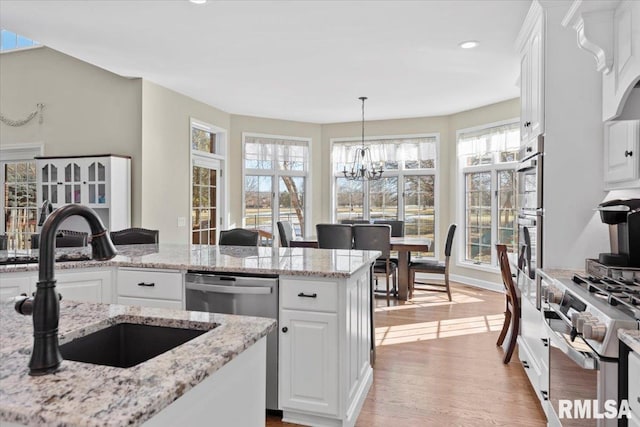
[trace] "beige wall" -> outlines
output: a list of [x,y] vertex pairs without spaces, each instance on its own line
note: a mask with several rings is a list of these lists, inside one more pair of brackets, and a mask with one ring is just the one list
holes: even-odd
[[108,154],[128,155],[132,157],[132,224],[139,224],[141,216],[140,186],[141,182],[141,92],[142,84],[140,79],[127,79],[48,48],[43,47],[0,54],[0,110],[5,117],[19,120],[35,109],[38,102],[45,105],[42,125],[35,119],[22,127],[11,127],[0,122],[0,145],[8,145],[28,143],[44,143],[44,156]]
[[[145,228],[160,229],[161,238],[164,243],[179,243],[188,244],[190,240],[190,167],[190,119],[192,118],[230,131],[230,115],[222,111],[150,82],[144,80],[142,87],[142,158],[143,178],[141,190],[142,207],[142,223]],[[185,217],[187,227],[178,227],[178,217]]]
[[[361,131],[361,121],[323,125],[229,114],[148,81],[124,78],[47,48],[0,54],[0,108],[5,116],[19,118],[33,110],[38,102],[46,104],[44,124],[40,125],[35,120],[26,126],[15,128],[0,124],[0,144],[44,142],[46,155],[67,155],[112,153],[132,156],[132,225],[159,229],[165,243],[185,243],[189,242],[190,188],[190,117],[228,131],[228,163],[226,169],[229,207],[225,218],[229,227],[242,226],[242,133],[247,132],[311,138],[310,193],[311,211],[309,224],[312,234],[314,224],[328,221],[331,216],[330,142],[331,138],[358,137]],[[439,133],[439,195],[438,253],[442,259],[444,237],[449,223],[456,222],[456,130],[513,118],[519,116],[519,99],[515,99],[448,116],[372,121],[366,121],[365,135],[372,136]],[[499,275],[453,266],[453,273],[498,283]],[[186,218],[187,227],[178,227],[178,217]],[[456,240],[461,244],[461,233]]]

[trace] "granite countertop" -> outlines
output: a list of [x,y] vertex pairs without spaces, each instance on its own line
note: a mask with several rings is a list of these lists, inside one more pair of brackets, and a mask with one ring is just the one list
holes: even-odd
[[538,272],[544,277],[546,276],[550,279],[571,279],[574,274],[585,275],[584,270],[574,269],[547,268],[542,268],[535,271]]
[[31,350],[33,328],[31,316],[18,315],[10,305],[0,305],[0,420],[28,425],[83,426],[135,426],[143,423],[219,369],[272,330],[275,326],[275,320],[262,318],[165,309],[62,301],[60,312],[60,345],[113,324],[125,322],[206,330],[209,331],[188,342],[141,364],[127,369],[88,364],[64,360],[56,374],[34,377],[27,375]]
[[[364,265],[372,263],[381,253],[377,251],[338,250],[303,248],[288,248],[220,246],[174,245],[162,244],[158,245],[139,245],[117,246],[118,254],[115,258],[107,262],[89,261],[57,262],[56,269],[67,269],[109,266],[228,272],[240,272],[256,274],[333,277],[338,278],[351,276]],[[33,264],[11,264],[0,266],[0,272],[36,271],[39,265]]]
[[640,330],[620,329],[616,332],[618,332],[618,338],[622,341],[634,351],[640,354]]

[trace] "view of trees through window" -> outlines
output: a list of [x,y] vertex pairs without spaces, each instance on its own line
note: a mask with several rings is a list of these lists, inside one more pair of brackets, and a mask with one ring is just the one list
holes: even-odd
[[[257,229],[271,235],[276,233],[276,221],[290,221],[297,236],[304,236],[305,231],[306,205],[305,200],[308,163],[308,148],[309,140],[303,139],[264,135],[244,134],[244,228]],[[266,244],[272,243],[267,239]]]
[[[345,168],[349,170],[354,151],[361,147],[361,140],[332,141],[332,168],[334,175],[334,210],[333,215],[336,222],[347,219],[366,219],[370,220],[399,219],[405,221],[405,236],[426,237],[435,239],[437,216],[435,203],[437,154],[437,136],[425,135],[374,139],[366,142],[371,152],[374,163],[383,164],[384,170],[383,176],[380,180],[370,181],[351,181],[345,178],[342,172]],[[417,254],[423,256],[435,256],[433,252]]]
[[36,232],[38,208],[37,203],[37,196],[36,169],[35,160],[28,161],[3,162],[4,196],[4,225],[8,241],[8,250],[12,252],[30,249],[30,235]]
[[464,185],[464,260],[476,264],[497,265],[494,247],[497,242],[507,245],[510,251],[515,251],[517,243],[515,168],[520,139],[518,123],[501,126],[496,126],[460,134],[458,140],[459,163]]

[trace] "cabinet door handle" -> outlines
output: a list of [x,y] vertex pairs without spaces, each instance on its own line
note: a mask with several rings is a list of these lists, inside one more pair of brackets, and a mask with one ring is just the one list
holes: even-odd
[[154,287],[155,285],[155,283],[151,282],[152,283],[141,282],[136,285],[143,287]]
[[288,332],[288,328],[287,327],[283,327],[282,330],[283,333],[287,333]]
[[524,368],[529,369],[529,366],[527,361],[522,361],[522,364]]
[[300,292],[298,295],[298,297],[315,298],[317,298],[317,293],[307,294]]
[[633,151],[631,151],[625,150],[625,157],[631,157],[633,155]]
[[528,121],[524,123],[524,127],[528,127],[532,124],[530,123],[532,122]]
[[549,343],[549,340],[547,338],[543,338],[540,340],[542,340],[544,347],[548,347]]
[[543,400],[547,401],[548,399],[548,392],[546,391],[541,390],[541,395],[542,393]]

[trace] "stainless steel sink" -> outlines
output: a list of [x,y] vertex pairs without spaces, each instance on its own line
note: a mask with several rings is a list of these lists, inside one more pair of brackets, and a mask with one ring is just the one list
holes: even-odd
[[122,368],[129,368],[151,359],[161,354],[187,342],[207,332],[207,330],[197,330],[128,323],[119,323],[59,346],[60,352],[64,359],[69,360],[100,365],[104,365]]

